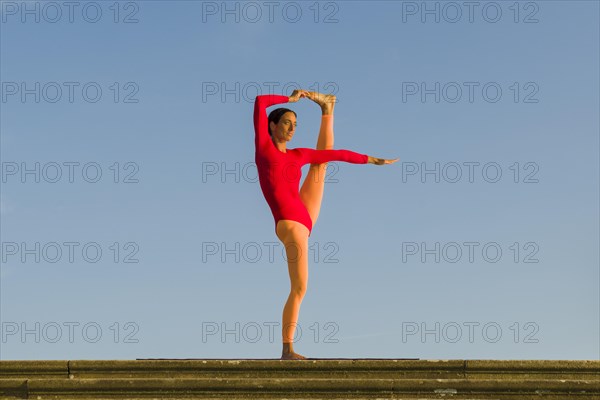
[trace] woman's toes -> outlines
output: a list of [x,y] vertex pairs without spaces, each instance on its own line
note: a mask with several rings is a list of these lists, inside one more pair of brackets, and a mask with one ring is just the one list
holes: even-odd
[[286,360],[305,359],[307,358],[295,352],[294,352],[290,353],[288,353],[282,354],[281,360]]

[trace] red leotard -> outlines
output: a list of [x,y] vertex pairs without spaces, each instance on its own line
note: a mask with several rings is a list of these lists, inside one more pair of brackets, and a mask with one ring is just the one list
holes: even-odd
[[293,220],[301,223],[309,229],[309,237],[312,230],[312,221],[308,212],[299,195],[299,185],[301,177],[301,166],[311,163],[318,164],[333,161],[341,161],[358,164],[366,164],[369,156],[346,150],[317,150],[309,148],[302,148],[288,149],[285,153],[279,150],[272,141],[268,131],[268,117],[266,113],[266,108],[272,105],[289,102],[289,97],[278,95],[260,95],[255,98],[254,117],[255,139],[255,157],[261,189],[275,219],[275,232],[279,220]]

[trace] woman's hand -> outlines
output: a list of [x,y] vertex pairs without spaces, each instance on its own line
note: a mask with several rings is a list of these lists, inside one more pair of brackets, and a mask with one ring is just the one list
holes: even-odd
[[295,102],[299,101],[299,99],[304,97],[308,97],[309,93],[308,91],[300,89],[301,90],[294,90],[291,96],[289,96],[289,102]]
[[368,156],[368,163],[370,163],[378,165],[391,164],[396,162],[400,159],[398,158],[391,160],[379,158]]

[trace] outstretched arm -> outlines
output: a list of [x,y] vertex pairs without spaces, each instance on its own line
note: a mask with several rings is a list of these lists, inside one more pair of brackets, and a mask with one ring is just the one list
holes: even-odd
[[338,149],[318,150],[310,148],[297,148],[301,155],[302,159],[302,164],[306,164],[310,163],[317,164],[333,161],[342,161],[357,164],[367,164],[369,156],[348,150]]
[[317,150],[309,148],[298,148],[302,156],[303,164],[306,164],[310,163],[317,164],[333,161],[340,161],[358,164],[363,164],[370,163],[378,165],[390,164],[398,161],[399,158],[391,160],[373,157],[348,150],[338,149],[340,150]]

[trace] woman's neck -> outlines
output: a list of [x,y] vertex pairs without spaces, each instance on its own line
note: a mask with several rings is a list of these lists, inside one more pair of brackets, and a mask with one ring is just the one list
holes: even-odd
[[286,142],[278,142],[274,140],[273,139],[273,143],[278,150],[284,153],[286,153],[287,152],[286,147]]

